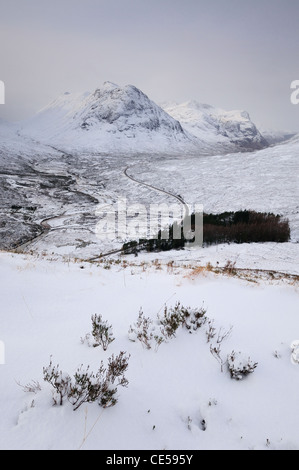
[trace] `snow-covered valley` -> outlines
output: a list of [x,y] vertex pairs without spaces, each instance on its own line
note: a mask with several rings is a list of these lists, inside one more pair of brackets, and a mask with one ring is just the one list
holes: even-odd
[[[291,344],[298,339],[299,211],[298,201],[299,151],[298,138],[269,147],[246,113],[225,112],[196,104],[160,108],[135,87],[120,88],[108,83],[94,94],[64,95],[29,122],[15,125],[0,122],[0,234],[1,238],[0,269],[1,280],[0,359],[0,416],[0,449],[299,449],[298,404],[299,366],[293,361]],[[225,211],[252,210],[277,214],[290,220],[291,236],[289,243],[223,244],[206,248],[124,256],[119,250],[124,240],[98,238],[97,229],[99,207],[110,207],[125,199],[129,207],[141,203],[147,210],[151,204],[202,204],[205,212],[215,214]],[[103,409],[96,403],[88,403],[75,412],[67,399],[62,407],[53,405],[51,386],[43,381],[43,367],[49,365],[50,358],[70,375],[82,364],[95,372],[103,361],[122,350],[131,355],[127,375],[129,386],[118,390],[119,401],[115,407]],[[199,309],[204,307],[217,332],[234,329],[222,346],[223,371],[211,352],[213,341],[207,342],[208,322],[192,335],[182,327],[171,340],[149,350],[129,340],[129,329],[137,320],[140,307],[154,323],[165,307],[171,308],[177,303]],[[80,340],[91,328],[91,315],[100,314],[112,325],[115,339],[106,351],[81,344]],[[225,359],[234,351],[240,351],[259,364],[256,370],[240,382],[231,379]],[[22,387],[34,382],[40,384],[33,393],[24,393]]]
[[[128,205],[141,204],[148,208],[150,204],[174,203],[179,194],[188,205],[203,204],[204,211],[213,213],[246,209],[274,213],[289,219],[291,230],[291,242],[286,244],[264,247],[266,262],[271,270],[284,252],[283,259],[293,259],[298,246],[299,235],[298,180],[299,145],[296,139],[258,152],[205,156],[194,154],[173,155],[164,153],[146,154],[112,154],[68,153],[19,137],[1,144],[1,165],[0,186],[2,202],[1,249],[17,247],[20,251],[68,256],[72,258],[87,259],[120,248],[122,243],[116,240],[99,240],[95,234],[98,220],[97,211],[99,204],[113,205],[122,198],[126,199]],[[199,253],[187,253],[197,259],[205,255],[209,249]],[[233,247],[226,245],[221,251],[227,251],[229,257]],[[128,175],[145,184],[135,183]],[[296,269],[296,262],[292,264],[289,270]],[[258,251],[252,245],[247,250]],[[238,247],[241,254],[245,247]]]

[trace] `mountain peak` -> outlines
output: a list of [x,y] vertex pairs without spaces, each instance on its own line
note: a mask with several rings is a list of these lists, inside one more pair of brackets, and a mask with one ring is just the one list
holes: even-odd
[[207,153],[255,150],[267,146],[267,143],[250,119],[249,115],[244,111],[227,111],[194,101],[190,101],[180,104],[170,104],[163,109],[155,103],[145,94],[134,85],[120,86],[107,80],[92,93],[66,93],[60,96],[24,125],[24,132],[41,141],[56,143],[66,148],[96,149],[97,152],[128,151],[180,152],[182,148],[189,151],[202,151]]
[[202,141],[215,147],[218,146],[227,149],[235,147],[235,150],[255,150],[265,148],[268,144],[251,120],[248,112],[236,110],[228,111],[205,104],[193,100],[177,105],[170,106],[164,108],[166,112],[181,123],[184,129]]
[[120,86],[108,81],[91,93],[83,95],[63,95],[41,111],[24,129],[32,135],[63,144],[87,148],[95,148],[99,151],[108,151],[115,148],[119,150],[126,149],[137,151],[166,151],[170,148],[177,150],[178,144],[193,146],[192,140],[186,135],[179,122],[170,116],[161,108],[147,97],[143,92],[133,85]]
[[100,90],[111,91],[115,89],[119,89],[120,87],[116,84],[110,81],[105,81],[102,86],[95,91]]

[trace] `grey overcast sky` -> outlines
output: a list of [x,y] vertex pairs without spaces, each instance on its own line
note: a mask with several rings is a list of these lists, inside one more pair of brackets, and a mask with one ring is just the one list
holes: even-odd
[[134,84],[156,102],[172,100],[180,102],[193,99],[227,109],[247,109],[255,122],[269,128],[299,130],[299,106],[290,104],[291,82],[299,79],[299,0],[61,0],[0,0],[0,79],[6,84],[6,105],[0,106],[0,117],[13,120],[23,119],[33,114],[63,91],[92,91],[108,80],[122,85]]

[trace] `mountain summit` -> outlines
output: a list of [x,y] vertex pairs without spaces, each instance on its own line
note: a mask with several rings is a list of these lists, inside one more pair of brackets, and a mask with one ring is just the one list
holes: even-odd
[[151,100],[139,89],[131,85],[122,87],[110,82],[106,82],[92,93],[64,93],[28,121],[23,123],[22,133],[42,142],[54,144],[62,149],[110,153],[115,152],[197,152],[209,154],[254,150],[266,147],[267,143],[250,119],[248,113],[241,111],[225,111],[192,101],[180,105],[176,104],[165,105],[163,109]]
[[82,121],[81,128],[89,130],[99,125],[104,124],[112,126],[111,131],[127,132],[127,136],[134,137],[137,130],[150,131],[160,131],[169,137],[173,134],[179,135],[184,133],[180,123],[171,117],[151,100],[141,91],[134,86],[128,85],[122,88],[109,82],[105,82],[103,87],[96,90],[93,94],[89,96],[81,110],[75,115],[75,120]]
[[130,150],[143,151],[156,150],[166,151],[170,148],[174,149],[178,146],[193,146],[192,140],[187,136],[179,122],[170,116],[136,87],[131,85],[121,87],[110,82],[105,82],[103,86],[91,93],[79,94],[65,93],[41,111],[23,126],[23,132],[42,140],[51,141],[66,146],[76,146],[96,149],[100,151],[119,150]]
[[194,101],[190,101],[180,104],[175,103],[165,104],[163,107],[166,112],[174,118],[180,121],[184,129],[201,141],[204,145],[222,149],[244,151],[261,149],[267,147],[268,143],[251,120],[249,114],[245,111],[227,111]]

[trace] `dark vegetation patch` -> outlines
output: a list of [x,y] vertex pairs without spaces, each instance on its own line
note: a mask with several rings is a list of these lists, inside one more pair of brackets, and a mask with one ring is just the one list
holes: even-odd
[[[290,230],[289,221],[278,215],[245,210],[236,212],[226,212],[219,214],[203,214],[203,246],[227,243],[259,243],[270,242],[282,243],[290,241]],[[156,238],[146,240],[142,239],[125,243],[123,247],[124,254],[137,254],[141,251],[154,252],[169,251],[175,249],[182,249],[195,239],[187,240],[184,235],[183,223],[179,229],[181,235],[181,239],[175,239],[173,234],[177,232],[178,223],[169,226],[169,236],[166,240],[164,233],[160,230]],[[191,229],[194,233],[195,227],[196,214],[191,214]]]
[[[271,213],[261,213],[248,210],[235,212],[226,212],[218,215],[208,214],[204,214],[204,245],[209,245],[223,243],[252,243],[275,242],[279,243],[288,242],[290,238],[290,232],[289,221]],[[191,216],[191,222],[194,228],[194,216]]]

